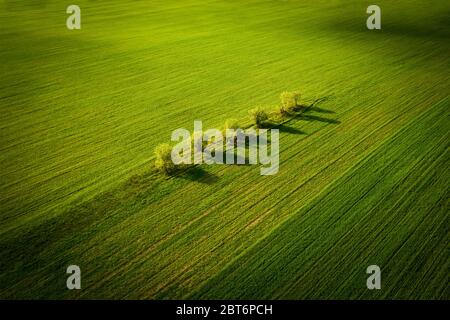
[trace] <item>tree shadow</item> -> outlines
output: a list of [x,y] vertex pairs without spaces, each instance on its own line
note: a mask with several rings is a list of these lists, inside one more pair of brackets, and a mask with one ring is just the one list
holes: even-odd
[[303,120],[310,121],[317,121],[326,123],[331,124],[339,124],[341,123],[339,120],[327,118],[315,115],[305,114],[302,114],[298,115],[298,117]]
[[275,128],[280,130],[280,132],[283,132],[293,134],[306,134],[306,132],[291,126],[287,126],[286,124],[282,124]]
[[[332,114],[335,114],[335,111],[323,108],[318,106],[318,104],[328,101],[334,98],[334,95],[328,95],[323,97],[318,98],[309,104],[305,104],[299,105],[294,109],[293,118],[297,118],[308,121],[317,121],[326,123],[331,124],[338,124],[342,123],[338,120],[330,118],[327,118],[320,116],[312,114],[310,113]],[[292,130],[292,134],[295,131],[300,131],[299,133],[305,133],[300,130],[292,128],[290,129],[286,126],[287,127],[286,131]],[[280,125],[283,126],[284,124]]]
[[184,171],[178,175],[178,177],[186,180],[200,182],[198,183],[209,184],[207,185],[213,184],[218,181],[218,176],[205,170],[205,169],[198,165],[196,165]]
[[337,112],[330,110],[326,109],[315,106],[313,106],[309,108],[309,110],[314,112],[326,114],[334,114]]
[[[332,100],[335,97],[334,94],[330,94],[319,98],[317,98],[308,106],[311,107],[317,107],[318,104]],[[326,109],[321,109],[324,110]],[[330,110],[325,110],[328,111]]]

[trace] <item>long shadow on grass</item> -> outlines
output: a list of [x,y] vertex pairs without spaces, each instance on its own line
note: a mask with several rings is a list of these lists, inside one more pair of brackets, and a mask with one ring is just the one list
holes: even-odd
[[195,181],[206,184],[213,184],[218,181],[218,176],[205,170],[200,166],[197,165],[190,168],[182,172],[177,176],[181,178],[192,181]]
[[311,106],[309,109],[309,111],[320,113],[327,114],[335,114],[335,111],[330,110],[322,108],[315,106]]
[[326,123],[331,124],[338,124],[342,123],[338,120],[329,118],[327,118],[315,115],[305,114],[301,114],[297,116],[297,117],[303,120],[310,121],[317,121]]
[[286,124],[281,124],[277,126],[274,128],[279,129],[280,132],[283,132],[291,134],[305,134],[307,133],[301,130],[291,126],[287,126]]
[[330,95],[315,99],[309,104],[301,105],[297,106],[291,114],[291,118],[283,123],[273,126],[274,128],[278,128],[281,132],[285,132],[295,134],[307,134],[305,132],[293,127],[287,126],[286,123],[295,118],[307,121],[317,121],[326,123],[331,124],[338,124],[342,123],[338,120],[317,115],[312,114],[310,113],[331,114],[335,114],[335,111],[319,107],[318,104],[330,100],[335,96]]

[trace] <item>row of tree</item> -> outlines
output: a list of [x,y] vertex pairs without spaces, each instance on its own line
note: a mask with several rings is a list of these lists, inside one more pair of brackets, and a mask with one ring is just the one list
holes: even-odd
[[[262,107],[258,107],[251,110],[249,112],[251,123],[257,128],[263,128],[268,127],[281,120],[294,115],[304,108],[301,104],[301,95],[299,91],[285,91],[280,94],[280,103],[274,110],[268,111]],[[176,172],[177,166],[172,162],[171,155],[172,147],[167,143],[159,144],[155,149],[155,166],[158,171],[168,175],[170,175]],[[235,119],[227,119],[222,129],[224,133],[228,129],[232,129],[236,130],[240,128],[239,122]]]

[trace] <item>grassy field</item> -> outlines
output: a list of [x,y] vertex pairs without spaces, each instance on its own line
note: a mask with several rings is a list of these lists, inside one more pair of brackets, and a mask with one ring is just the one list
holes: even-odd
[[[150,299],[193,298],[282,298],[449,299],[449,208],[450,4],[446,1],[377,1],[382,10],[382,31],[369,31],[365,26],[369,1],[264,1],[206,0],[162,1],[80,1],[82,30],[68,31],[65,25],[67,4],[56,1],[0,1],[0,150],[0,298],[127,298]],[[320,104],[280,126],[280,170],[275,176],[260,176],[258,166],[199,166],[169,179],[152,171],[153,149],[157,144],[169,141],[172,130],[182,127],[193,130],[193,120],[202,120],[205,127],[221,127],[227,118],[247,119],[248,110],[258,105],[270,107],[277,104],[280,91],[301,89],[307,102],[322,97]],[[365,269],[372,263],[382,267],[382,290],[367,290]],[[74,263],[82,269],[82,290],[66,290],[66,267]]]

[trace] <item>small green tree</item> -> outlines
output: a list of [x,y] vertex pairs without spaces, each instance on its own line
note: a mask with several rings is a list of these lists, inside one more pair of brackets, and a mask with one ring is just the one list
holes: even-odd
[[158,145],[155,149],[155,167],[161,172],[168,175],[172,174],[175,170],[175,165],[172,160],[171,157],[171,153],[172,149],[170,145],[166,143],[165,143]]
[[265,121],[268,120],[268,116],[265,110],[264,111],[261,107],[257,107],[257,108],[250,110],[249,113],[252,120],[256,126],[258,128],[262,128],[264,124]]
[[290,92],[286,91],[280,94],[280,103],[281,101],[280,107],[280,111],[279,109],[280,114],[284,115],[290,112],[295,111],[298,106],[299,106],[300,102],[301,95],[299,91],[294,91]]

